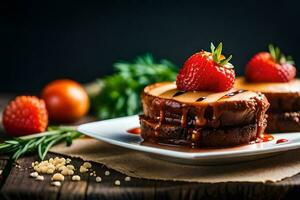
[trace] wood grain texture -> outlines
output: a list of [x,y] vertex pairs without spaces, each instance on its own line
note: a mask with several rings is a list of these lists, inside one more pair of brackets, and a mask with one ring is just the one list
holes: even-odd
[[[34,199],[96,199],[94,200],[103,199],[237,199],[289,199],[300,192],[300,187],[299,183],[300,175],[295,176],[276,183],[219,183],[215,184],[201,183],[193,183],[166,181],[154,181],[150,180],[133,178],[128,182],[124,181],[126,176],[113,170],[107,168],[100,164],[92,162],[92,171],[96,171],[96,174],[102,178],[102,182],[98,183],[95,180],[95,176],[90,176],[90,172],[82,174],[77,172],[81,177],[81,181],[77,182],[71,181],[71,177],[65,177],[61,187],[55,187],[50,185],[51,175],[44,175],[45,181],[36,181],[28,176],[32,172],[31,163],[37,159],[36,155],[18,159],[21,168],[13,166],[1,190],[1,199],[25,199],[29,198]],[[72,158],[72,163],[77,169],[84,163],[81,159]],[[121,180],[121,185],[117,186],[113,183],[117,180]],[[56,155],[51,153],[46,157],[55,157]],[[109,176],[104,175],[107,170],[111,172]],[[0,165],[3,167],[7,161]]]
[[0,191],[2,195],[5,199],[43,199],[41,200],[56,199],[59,192],[59,188],[50,185],[51,176],[44,176],[45,180],[43,181],[37,181],[28,175],[33,171],[31,167],[31,163],[38,159],[35,155],[30,157],[22,158],[16,161],[21,168],[20,168],[15,165],[12,168],[5,182]]
[[[57,199],[62,200],[70,199],[75,200],[81,200],[86,199],[86,192],[88,184],[88,174],[90,173],[79,173],[79,169],[80,167],[83,163],[83,161],[78,159],[72,159],[71,164],[74,165],[76,170],[75,171],[74,175],[80,175],[81,179],[80,181],[76,182],[71,180],[71,177],[73,176],[65,176],[65,180],[62,183],[62,185],[60,189],[59,194]],[[52,157],[54,157],[58,155],[52,154],[48,154]]]
[[[94,168],[96,172],[96,174],[102,178],[102,182],[98,183],[95,181],[95,177],[90,177],[89,182],[87,193],[87,199],[93,199],[97,200],[104,199],[154,199],[155,195],[155,181],[147,180],[143,179],[133,178],[129,181],[125,181],[126,176],[114,170],[109,169],[104,166],[97,163],[93,163]],[[115,183],[116,180],[120,180],[121,184],[120,186],[116,186]],[[105,171],[109,171],[111,175],[107,176],[105,175]]]
[[1,171],[0,176],[0,187],[3,185],[6,177],[6,175],[4,175],[10,171],[10,169],[5,168],[9,166],[7,166],[8,162],[8,158],[4,157],[3,156],[0,160],[0,173]]

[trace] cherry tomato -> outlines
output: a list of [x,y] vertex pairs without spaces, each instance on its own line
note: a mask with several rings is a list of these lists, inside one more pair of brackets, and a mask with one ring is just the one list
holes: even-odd
[[42,97],[45,101],[49,116],[49,120],[56,122],[73,122],[77,120],[83,116],[88,112],[89,106],[89,99],[87,94],[83,87],[78,83],[74,81],[66,79],[62,79],[60,80],[56,80],[46,85],[42,92]]

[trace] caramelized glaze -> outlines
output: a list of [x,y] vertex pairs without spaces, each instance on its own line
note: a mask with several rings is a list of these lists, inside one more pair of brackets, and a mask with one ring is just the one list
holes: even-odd
[[248,100],[249,98],[257,96],[257,93],[250,91],[238,89],[232,89],[228,91],[224,92],[217,92],[195,91],[190,91],[184,92],[176,89],[176,84],[171,82],[162,82],[164,83],[159,83],[152,85],[149,86],[144,89],[144,92],[149,94],[155,96],[166,99],[170,99],[175,100],[179,102],[191,104],[196,103],[213,103],[219,100],[222,101],[235,101]]
[[300,79],[294,79],[288,82],[281,83],[273,82],[265,82],[259,83],[249,82],[243,77],[238,77],[235,82],[235,83],[234,87],[238,89],[244,89],[254,91],[258,91],[264,93],[271,93],[269,92],[276,93],[287,93],[300,92]]

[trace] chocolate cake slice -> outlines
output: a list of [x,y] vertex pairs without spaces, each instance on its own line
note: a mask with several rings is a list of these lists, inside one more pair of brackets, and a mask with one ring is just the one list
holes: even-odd
[[245,90],[232,89],[225,92],[211,92],[191,91],[185,92],[177,90],[176,84],[172,82],[164,82],[147,86],[143,91],[141,96],[144,114],[140,116],[141,131],[141,135],[145,141],[159,143],[163,143],[189,146],[197,148],[208,147],[223,147],[244,144],[257,140],[264,132],[266,125],[266,118],[265,113],[269,106],[269,103],[263,94],[253,92]]
[[281,132],[289,132],[300,131],[300,79],[294,79],[289,82],[281,83],[268,83],[270,82],[256,83],[248,82],[242,77],[236,79],[235,88],[239,89],[243,89],[255,91],[263,93],[267,98],[270,103],[270,107],[267,112],[268,118],[268,123],[266,131],[270,133]]

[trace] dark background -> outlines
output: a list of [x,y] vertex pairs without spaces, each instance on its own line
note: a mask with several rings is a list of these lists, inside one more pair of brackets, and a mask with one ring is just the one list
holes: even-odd
[[0,92],[37,92],[49,81],[59,78],[71,78],[84,83],[91,81],[104,75],[112,73],[112,63],[118,60],[131,59],[140,54],[150,51],[156,58],[167,58],[180,66],[187,57],[193,53],[202,49],[209,49],[209,43],[223,41],[225,54],[234,54],[232,62],[236,67],[237,74],[241,75],[245,64],[254,53],[265,49],[270,42],[275,43],[287,54],[292,54],[296,62],[300,62],[300,55],[298,40],[300,35],[299,26],[299,3],[295,1],[205,1],[136,1],[97,1],[93,2],[83,1],[1,1],[1,27]]

